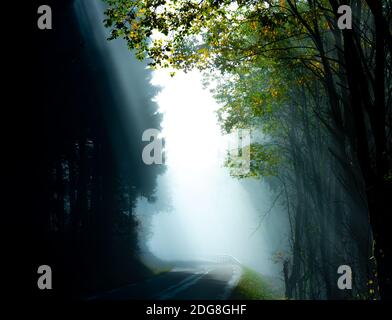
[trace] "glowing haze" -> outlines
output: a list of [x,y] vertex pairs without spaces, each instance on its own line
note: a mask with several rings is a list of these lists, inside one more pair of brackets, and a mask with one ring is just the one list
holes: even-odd
[[[223,166],[222,148],[225,144],[225,140],[220,131],[214,112],[218,107],[210,92],[202,87],[200,73],[196,71],[189,73],[177,73],[175,77],[170,77],[167,70],[154,72],[152,84],[163,88],[155,98],[164,117],[162,134],[165,139],[165,153],[167,169],[166,173],[158,179],[157,203],[150,204],[143,198],[138,203],[137,212],[142,215],[149,211],[157,210],[152,219],[152,234],[148,244],[152,253],[163,259],[189,259],[218,254],[230,254],[242,262],[268,273],[269,269],[271,253],[263,243],[262,227],[255,237],[251,235],[259,221],[260,214],[240,181],[230,176],[227,170]],[[164,193],[169,194],[169,208],[161,211],[160,199]]]

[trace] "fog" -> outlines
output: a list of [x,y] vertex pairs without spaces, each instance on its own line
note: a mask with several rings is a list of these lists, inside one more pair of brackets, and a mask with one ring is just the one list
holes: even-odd
[[[286,214],[277,201],[275,206],[270,210],[276,196],[263,181],[251,179],[240,180],[232,177],[223,165],[225,147],[227,140],[221,133],[215,114],[217,105],[208,89],[203,89],[200,73],[195,71],[186,74],[179,72],[172,78],[167,70],[155,70],[149,87],[141,86],[140,77],[145,77],[146,64],[136,60],[123,41],[107,41],[108,32],[102,25],[104,5],[99,1],[92,1],[87,4],[81,1],[76,1],[76,9],[84,18],[81,29],[95,39],[106,59],[112,85],[111,90],[116,93],[116,99],[123,101],[119,105],[126,106],[123,110],[122,125],[129,131],[129,135],[139,134],[141,129],[148,129],[139,114],[142,108],[151,107],[151,98],[156,102],[163,117],[161,133],[165,140],[165,160],[166,171],[158,176],[154,199],[138,198],[134,211],[140,223],[139,232],[139,243],[142,251],[147,251],[164,260],[184,260],[205,258],[216,255],[231,255],[242,263],[266,275],[280,275],[282,266],[272,263],[272,255],[278,250],[284,250],[288,244],[288,233]],[[121,163],[122,146],[118,146],[117,155]]]
[[279,222],[284,213],[279,210],[278,205],[260,225],[260,219],[270,206],[272,196],[266,185],[259,181],[251,179],[241,180],[230,176],[228,169],[223,166],[227,137],[222,135],[214,112],[218,107],[209,90],[202,88],[201,75],[198,71],[187,73],[178,73],[172,78],[167,70],[154,71],[152,84],[161,87],[161,92],[154,98],[159,106],[159,111],[163,113],[162,134],[165,139],[165,154],[167,171],[158,178],[157,191],[157,201],[151,204],[144,199],[139,199],[136,211],[142,221],[145,216],[151,216],[152,220],[144,228],[150,228],[150,234],[147,240],[147,246],[154,255],[166,260],[184,260],[201,258],[224,254],[232,256],[241,262],[265,274],[277,274],[279,268],[271,262],[271,257],[276,250],[284,248],[285,233],[284,224]]

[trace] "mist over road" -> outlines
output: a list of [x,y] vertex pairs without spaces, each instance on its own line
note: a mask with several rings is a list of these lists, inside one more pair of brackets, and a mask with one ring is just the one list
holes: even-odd
[[143,299],[160,300],[167,300],[171,299],[178,300],[224,300],[229,298],[232,291],[237,284],[241,276],[242,272],[241,266],[234,261],[213,262],[205,261],[183,261],[178,263],[171,271],[140,282],[132,284],[90,297],[90,299],[107,300],[117,299],[122,300],[139,300]]

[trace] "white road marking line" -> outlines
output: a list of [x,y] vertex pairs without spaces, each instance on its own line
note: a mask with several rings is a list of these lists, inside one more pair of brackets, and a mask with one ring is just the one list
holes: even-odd
[[221,300],[227,300],[235,287],[236,287],[241,277],[242,273],[242,268],[238,265],[232,265],[232,276],[225,287],[225,288],[222,294],[219,298]]
[[158,300],[165,300],[169,299],[173,297],[180,292],[188,288],[193,285],[197,282],[204,276],[209,273],[210,270],[206,270],[208,271],[200,272],[190,276],[179,283],[168,288],[161,292],[157,297]]

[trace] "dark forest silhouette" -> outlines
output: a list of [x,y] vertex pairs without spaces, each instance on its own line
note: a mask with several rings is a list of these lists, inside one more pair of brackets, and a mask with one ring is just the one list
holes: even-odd
[[[43,118],[37,128],[42,136],[36,147],[36,155],[39,159],[40,166],[36,168],[40,181],[36,186],[36,208],[32,221],[33,239],[37,242],[33,258],[33,281],[36,282],[36,269],[43,263],[50,265],[56,274],[56,287],[55,294],[74,295],[110,288],[145,277],[150,271],[138,261],[137,224],[133,212],[136,198],[141,195],[149,198],[153,195],[156,175],[163,170],[161,166],[147,166],[142,163],[142,132],[147,128],[159,128],[161,118],[154,103],[150,102],[154,92],[145,91],[141,104],[137,106],[140,117],[144,120],[143,127],[134,124],[122,125],[121,117],[122,101],[113,89],[116,85],[105,68],[104,58],[89,39],[84,39],[80,32],[71,1],[55,1],[50,5],[56,14],[55,27],[50,33],[36,33],[34,49],[37,58],[34,67],[38,96],[35,106],[42,109]],[[151,73],[141,65],[135,68],[135,77],[148,88]]]

